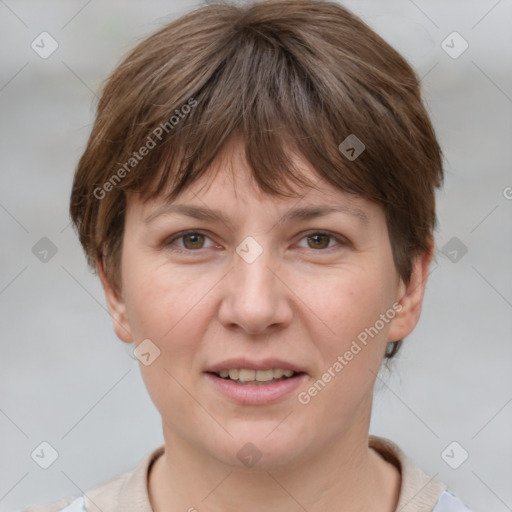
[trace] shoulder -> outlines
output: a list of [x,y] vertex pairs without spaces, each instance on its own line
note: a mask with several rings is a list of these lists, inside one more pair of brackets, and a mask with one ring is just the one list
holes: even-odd
[[79,494],[69,496],[51,504],[29,507],[21,512],[96,512],[98,509],[104,512],[110,512],[110,510],[114,510],[117,504],[117,499],[121,490],[131,473],[127,472],[105,481],[87,491],[85,495]]
[[428,511],[435,512],[471,512],[469,508],[456,496],[448,490],[446,485],[427,475],[405,454],[397,444],[386,438],[369,435],[369,446],[387,461],[393,464],[400,470],[401,482],[397,511],[406,512]]
[[471,512],[469,508],[454,494],[449,491],[444,491],[440,496],[432,512]]
[[29,507],[21,512],[86,512],[85,506],[85,502],[83,496],[70,496],[49,505]]
[[32,506],[20,512],[117,512],[121,509],[125,512],[145,510],[151,510],[149,500],[147,487],[148,475],[152,464],[164,451],[163,445],[146,455],[136,468],[130,471],[122,473],[103,482],[88,490],[83,494],[76,494],[62,499],[52,504],[40,506]]

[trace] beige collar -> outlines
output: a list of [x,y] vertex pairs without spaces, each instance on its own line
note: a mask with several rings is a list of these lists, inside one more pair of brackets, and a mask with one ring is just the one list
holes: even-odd
[[[397,467],[401,475],[401,486],[398,504],[396,512],[415,512],[433,509],[441,493],[446,490],[446,486],[433,478],[429,477],[416,467],[413,463],[395,443],[386,438],[369,435],[369,446],[378,452],[384,459]],[[94,504],[108,511],[111,501],[113,507],[124,512],[153,512],[150,505],[148,490],[148,480],[149,472],[154,461],[164,453],[164,444],[154,450],[144,458],[134,470],[109,480],[87,493],[87,510],[96,510]]]

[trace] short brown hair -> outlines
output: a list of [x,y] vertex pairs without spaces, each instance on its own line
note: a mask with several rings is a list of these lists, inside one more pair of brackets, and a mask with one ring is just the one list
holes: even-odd
[[[94,271],[97,258],[104,263],[106,274],[115,289],[120,290],[120,264],[127,191],[138,191],[144,201],[161,195],[170,201],[202,176],[231,137],[238,136],[243,140],[247,162],[260,189],[269,194],[289,197],[293,194],[287,184],[315,186],[291,166],[290,151],[301,155],[319,175],[338,189],[363,196],[384,206],[395,266],[405,283],[410,280],[413,257],[428,250],[436,224],[435,190],[443,181],[441,151],[420,95],[419,79],[406,61],[365,23],[336,2],[316,0],[269,0],[240,5],[222,3],[203,6],[170,23],[137,45],[108,78],[99,102],[95,124],[75,174],[71,197],[70,214],[91,267]],[[338,147],[351,134],[364,143],[364,151],[355,159],[349,159]],[[401,342],[397,342],[387,357],[394,356]]]

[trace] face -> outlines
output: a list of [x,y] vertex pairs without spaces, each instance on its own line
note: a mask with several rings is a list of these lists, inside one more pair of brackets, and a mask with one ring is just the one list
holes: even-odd
[[[122,292],[116,295],[100,270],[116,332],[122,340],[143,346],[146,360],[139,366],[150,396],[162,416],[165,440],[187,443],[203,455],[229,465],[243,467],[241,454],[261,456],[260,467],[272,469],[306,460],[344,438],[359,436],[364,441],[367,437],[373,387],[387,342],[401,339],[411,331],[418,320],[429,256],[416,259],[412,280],[406,285],[400,280],[394,265],[384,211],[380,206],[365,199],[339,191],[327,183],[319,182],[316,189],[298,190],[301,198],[276,198],[261,194],[256,188],[238,146],[229,148],[229,158],[219,161],[208,181],[197,182],[170,204],[158,199],[144,204],[136,194],[128,198],[121,264]],[[306,164],[297,160],[298,167],[307,175],[314,176]],[[204,211],[216,211],[218,217],[208,217]],[[320,215],[311,209],[329,210]]]

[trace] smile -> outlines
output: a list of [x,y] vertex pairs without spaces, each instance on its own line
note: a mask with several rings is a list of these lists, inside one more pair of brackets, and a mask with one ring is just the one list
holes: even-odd
[[222,370],[216,374],[222,378],[238,382],[240,384],[269,384],[292,377],[296,372],[286,369],[277,368],[275,369],[258,370],[248,369],[238,369]]
[[303,372],[295,372],[290,370],[274,369],[262,370],[232,369],[218,372],[206,372],[205,374],[211,384],[213,384],[214,390],[223,396],[240,404],[247,405],[262,405],[271,403],[290,395],[307,379],[307,374]]

